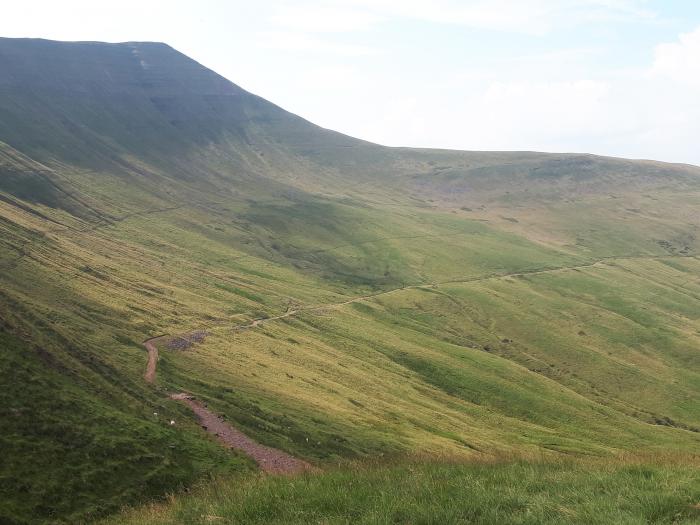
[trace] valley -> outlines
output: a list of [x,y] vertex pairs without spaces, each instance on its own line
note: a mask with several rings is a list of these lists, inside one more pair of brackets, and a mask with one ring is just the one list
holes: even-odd
[[[409,507],[419,487],[434,483],[436,499],[421,508],[426,521],[443,498],[474,498],[485,524],[504,518],[483,487],[509,487],[513,516],[535,501],[535,514],[521,523],[594,523],[590,509],[601,504],[600,523],[640,519],[693,523],[700,498],[697,458],[700,451],[700,213],[700,167],[573,154],[470,152],[383,147],[320,128],[244,90],[162,43],[69,43],[0,38],[0,330],[3,388],[1,397],[0,521],[11,523],[78,523],[103,519],[137,523],[201,523],[207,515],[254,513],[247,522],[341,522],[355,500],[356,522],[408,521],[398,506],[382,515],[377,491]],[[192,408],[254,441],[315,468],[294,477],[261,476],[252,458],[223,446],[203,428]],[[545,495],[538,478],[567,479],[586,498],[573,504],[567,488]],[[278,493],[296,502],[273,519],[260,508],[280,507]],[[631,507],[614,509],[613,487],[621,483]],[[466,511],[448,506],[456,520]]]

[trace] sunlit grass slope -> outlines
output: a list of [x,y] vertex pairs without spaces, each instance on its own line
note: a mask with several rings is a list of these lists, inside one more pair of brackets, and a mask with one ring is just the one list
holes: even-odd
[[[402,289],[348,305],[312,311],[236,334],[228,327],[211,327],[212,335],[193,352],[165,353],[161,367],[164,382],[204,397],[260,439],[314,457],[325,457],[342,445],[346,453],[370,453],[383,443],[387,452],[427,450],[468,454],[536,447],[562,452],[603,455],[619,449],[695,450],[700,444],[698,429],[698,316],[692,286],[673,288],[691,277],[698,262],[693,258],[665,259],[622,259],[578,267],[518,274],[507,277],[473,278],[466,282]],[[629,269],[644,268],[669,283],[655,286]],[[253,411],[247,404],[254,392],[262,395]]]

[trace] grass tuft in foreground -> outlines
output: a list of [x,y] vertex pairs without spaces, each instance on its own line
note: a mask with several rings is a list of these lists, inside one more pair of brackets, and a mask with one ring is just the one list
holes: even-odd
[[700,522],[700,479],[698,458],[652,463],[613,459],[594,461],[573,460],[467,463],[411,461],[388,465],[370,465],[354,464],[347,468],[292,478],[262,476],[221,480],[201,487],[191,494],[172,498],[168,504],[154,505],[131,511],[107,523],[131,524],[278,523],[368,524],[401,523],[424,524],[474,523],[485,524],[620,524],[663,523],[687,524]]

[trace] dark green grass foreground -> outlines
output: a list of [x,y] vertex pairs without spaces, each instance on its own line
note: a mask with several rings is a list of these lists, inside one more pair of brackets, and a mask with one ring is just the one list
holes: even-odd
[[697,459],[670,464],[648,464],[616,460],[585,462],[581,461],[485,463],[458,464],[414,462],[392,466],[367,467],[359,466],[293,478],[262,476],[244,479],[222,480],[206,486],[189,495],[173,498],[169,504],[144,507],[118,517],[109,523],[131,524],[270,523],[374,524],[395,523],[428,524],[472,523],[487,524],[583,524],[700,523],[700,474]]

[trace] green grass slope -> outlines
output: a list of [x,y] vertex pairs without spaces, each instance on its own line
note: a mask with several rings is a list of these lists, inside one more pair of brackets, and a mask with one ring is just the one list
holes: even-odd
[[167,505],[156,505],[129,512],[107,523],[136,525],[157,524],[205,524],[219,521],[234,524],[291,524],[314,523],[343,524],[433,524],[461,523],[538,525],[545,524],[692,524],[699,520],[700,479],[694,464],[642,464],[622,461],[586,463],[572,461],[546,462],[514,462],[463,464],[446,461],[431,462],[409,461],[398,465],[358,466],[291,480],[283,478],[224,479],[198,490],[194,494],[174,499]]
[[[0,400],[0,415],[2,419],[0,471],[0,522],[7,523],[54,521],[78,522],[109,510],[118,510],[124,502],[159,496],[165,491],[187,486],[203,472],[244,471],[251,467],[249,461],[223,450],[215,444],[201,439],[188,414],[175,403],[158,398],[135,385],[113,384],[119,374],[89,369],[88,355],[66,357],[51,343],[36,342],[31,346],[3,333],[0,337],[3,387]],[[65,345],[74,354],[83,350]],[[169,425],[170,419],[176,420],[177,428]]]
[[[0,332],[3,364],[2,439],[2,519],[11,523],[77,522],[184,487],[213,473],[249,471],[251,463],[219,448],[197,425],[188,410],[166,399],[168,392],[189,390],[253,437],[326,467],[351,458],[429,454],[468,458],[522,455],[608,457],[627,452],[691,455],[700,452],[698,264],[700,170],[694,167],[576,155],[458,152],[385,148],[324,130],[245,91],[165,45],[146,43],[106,44],[0,39]],[[145,384],[143,339],[162,334],[184,334],[206,329],[206,340],[184,351],[162,347],[156,385]],[[291,310],[299,312],[249,330],[237,329],[255,319],[278,316]]]

